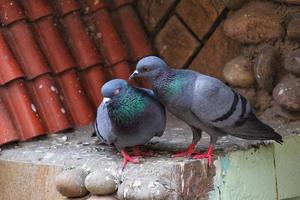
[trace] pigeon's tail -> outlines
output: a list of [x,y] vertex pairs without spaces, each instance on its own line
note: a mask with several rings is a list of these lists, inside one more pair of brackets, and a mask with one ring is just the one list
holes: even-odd
[[274,129],[260,121],[255,115],[252,111],[243,121],[236,124],[230,132],[230,134],[244,139],[255,140],[273,140],[281,144],[283,143],[282,137],[280,134],[276,133]]

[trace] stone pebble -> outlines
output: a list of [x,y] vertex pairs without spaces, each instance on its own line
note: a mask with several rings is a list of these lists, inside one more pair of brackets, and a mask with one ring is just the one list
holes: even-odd
[[273,97],[276,102],[277,103],[283,108],[288,110],[289,111],[299,112],[300,110],[300,78],[298,78],[294,76],[289,74],[290,75],[285,76],[276,86],[273,91]]
[[227,63],[223,69],[223,76],[226,82],[230,84],[231,86],[236,87],[246,88],[251,86],[255,81],[252,68],[252,63],[249,58],[242,56],[238,56],[240,57],[235,58]]
[[254,66],[254,72],[256,80],[259,86],[264,89],[270,93],[272,92],[274,86],[274,82],[276,70],[276,68],[279,62],[279,54],[278,50],[274,47],[270,45],[265,45],[261,50],[259,54],[256,59]]
[[77,197],[82,197],[88,194],[89,193],[84,184],[84,181],[87,175],[87,172],[81,169],[73,169],[71,170],[66,170],[57,175],[55,179],[55,185],[57,190],[64,196],[72,198]]
[[101,170],[96,170],[88,175],[85,180],[85,186],[89,192],[90,191],[92,194],[103,195],[108,195],[113,193],[117,190],[118,186],[118,181],[113,175],[108,172]]
[[123,200],[150,200],[148,199],[157,200],[161,200],[168,199],[169,194],[167,189],[161,181],[148,177],[148,178],[129,180],[124,181],[120,186],[117,192],[117,195],[118,199]]
[[284,66],[286,70],[296,75],[300,76],[300,49],[296,49],[296,50],[288,52],[285,56],[284,59]]
[[117,200],[115,197],[111,196],[94,196],[94,195],[90,197],[86,200]]

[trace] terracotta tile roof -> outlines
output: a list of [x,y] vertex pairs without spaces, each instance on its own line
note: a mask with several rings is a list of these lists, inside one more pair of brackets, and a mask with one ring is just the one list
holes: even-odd
[[112,1],[96,0],[45,0],[0,0],[0,21],[2,25],[0,33],[0,145],[14,141],[24,141],[43,134],[60,132],[66,129],[90,124],[94,121],[96,109],[102,99],[99,88],[108,80],[115,77],[127,79],[132,70],[131,64],[135,62],[142,57],[153,54],[153,49],[134,10],[131,0],[116,0]]

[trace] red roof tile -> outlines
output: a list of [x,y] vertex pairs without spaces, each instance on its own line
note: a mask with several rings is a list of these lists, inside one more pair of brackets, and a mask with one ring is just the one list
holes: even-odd
[[0,33],[0,78],[0,85],[2,85],[8,82],[17,78],[24,77],[24,74],[20,68],[14,56],[9,48],[7,43],[3,35],[2,30]]
[[[2,99],[2,96],[0,96],[0,134],[1,132],[0,139],[0,145],[3,144],[19,140],[18,132],[17,131],[14,124],[13,123],[12,117],[5,104]],[[4,93],[4,89],[2,88],[0,88],[0,94],[2,94]]]
[[32,21],[34,21],[42,17],[48,16],[52,14],[53,10],[52,9],[48,3],[47,0],[19,0],[20,4],[21,3],[25,10],[25,12]]
[[[86,16],[80,14],[78,1],[72,0],[58,0],[54,1],[38,0],[20,0],[16,1],[2,0],[0,6],[0,19],[3,26],[0,37],[0,86],[0,126],[0,145],[14,140],[26,140],[50,132],[58,132],[76,126],[88,125],[94,121],[97,107],[102,99],[100,92],[100,87],[111,78],[109,71],[116,78],[128,79],[132,69],[129,64],[142,57],[153,53],[146,36],[129,0],[110,1],[114,14],[117,18],[113,19],[108,7],[103,0],[82,0],[80,6],[85,10]],[[26,9],[26,13],[32,22],[28,22],[22,9]],[[1,121],[8,122],[3,125]]]
[[108,6],[106,2],[104,1],[106,0],[81,0],[82,5],[83,3],[84,12],[87,13],[91,13],[95,11],[100,9],[107,8]]
[[1,0],[0,5],[0,18],[1,24],[6,25],[7,25],[18,20],[25,19],[25,15],[23,13],[21,8],[18,3],[14,0]]
[[100,41],[100,46],[103,53],[104,57],[109,65],[112,65],[122,61],[128,60],[128,55],[123,44],[121,39],[118,33],[115,28],[109,12],[107,9],[100,9],[102,10],[98,10],[90,15],[90,21],[95,27],[95,34],[96,38]]
[[5,85],[6,90],[4,93],[4,101],[8,106],[8,108],[14,119],[15,123],[14,123],[17,128],[20,135],[20,138],[22,141],[30,139],[37,136],[42,135],[46,133],[46,131],[41,122],[41,119],[37,111],[36,105],[33,102],[29,94],[24,81],[20,79],[9,82],[9,83]]
[[69,117],[70,113],[67,113],[67,109],[64,106],[59,97],[59,93],[56,85],[53,79],[50,75],[47,74],[40,76],[31,81],[27,83],[38,111],[39,111],[40,116],[46,127],[48,132],[59,132],[72,127],[71,119]]
[[56,12],[60,15],[62,16],[74,11],[76,11],[80,9],[80,5],[74,0],[54,0],[56,1],[52,1],[53,6],[56,8]]
[[95,113],[86,97],[85,91],[83,89],[80,83],[79,78],[76,73],[75,70],[69,70],[65,72],[60,74],[56,77],[63,97],[62,99],[64,103],[68,109],[71,114],[74,124],[77,126],[87,125],[91,123],[95,120]]
[[70,52],[63,39],[61,34],[59,32],[57,25],[52,16],[48,16],[48,17],[41,18],[41,19],[35,22],[34,23],[34,27],[37,34],[36,35],[39,41],[44,53],[48,59],[52,69],[55,73],[59,73],[69,69],[77,67],[75,61],[70,53]]
[[100,89],[105,82],[109,80],[109,76],[107,72],[104,67],[100,65],[98,65],[91,67],[86,69],[86,70],[80,72],[80,76],[84,87],[87,94],[92,101],[94,109],[96,109],[100,104],[102,100],[102,96],[100,90]]
[[81,18],[81,16],[79,12],[73,12],[63,17],[61,20],[62,23],[66,32],[67,38],[72,51],[75,58],[77,62],[81,68],[86,68],[97,64],[102,63],[102,59],[92,39],[89,34],[87,29],[84,24]]
[[[131,60],[137,61],[138,60],[148,55],[152,55],[155,53],[154,52],[151,45],[149,40],[144,30],[138,17],[133,8],[131,4],[126,4],[114,11],[115,16],[119,24],[118,28],[122,35],[130,55]],[[114,1],[117,2],[124,2],[122,1]]]
[[16,57],[27,77],[27,79],[31,79],[36,77],[42,74],[47,73],[51,71],[46,61],[44,56],[41,52],[41,50],[35,39],[35,37],[31,31],[31,27],[27,24],[25,20],[24,20],[13,23],[7,29],[7,35],[9,40],[11,44],[11,47],[14,52]]
[[112,9],[116,9],[123,6],[133,3],[133,0],[111,0],[107,2],[111,3],[110,4],[110,8]]
[[114,65],[110,66],[111,71],[114,77],[122,79],[128,80],[129,77],[133,70],[129,68],[131,67],[130,66],[127,61],[124,61],[120,62]]

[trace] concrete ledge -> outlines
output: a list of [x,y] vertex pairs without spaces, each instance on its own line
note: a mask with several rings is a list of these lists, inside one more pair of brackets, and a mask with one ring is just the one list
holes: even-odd
[[[89,172],[97,170],[104,170],[114,175],[120,182],[119,189],[116,195],[120,199],[182,199],[211,199],[215,200],[224,199],[278,199],[295,198],[300,196],[298,188],[300,184],[300,155],[299,122],[285,124],[279,123],[277,130],[284,135],[291,135],[286,137],[284,146],[271,143],[267,145],[262,145],[256,141],[250,141],[229,137],[221,138],[215,152],[214,165],[208,169],[206,160],[198,161],[182,158],[170,159],[171,152],[185,149],[191,141],[191,132],[187,126],[173,117],[169,117],[167,129],[164,135],[160,138],[155,138],[144,147],[157,153],[156,157],[143,159],[140,165],[129,164],[125,170],[121,170],[122,158],[115,148],[99,144],[96,138],[91,138],[92,127],[83,128],[72,133],[58,134],[44,137],[34,141],[14,144],[3,147],[0,157],[0,190],[5,195],[3,199],[59,200],[64,198],[58,194],[53,183],[54,177],[64,169],[79,168]],[[202,150],[207,148],[209,139],[205,134],[197,149]],[[160,194],[147,187],[156,183],[160,185],[163,192]],[[142,194],[143,198],[137,197]]]

